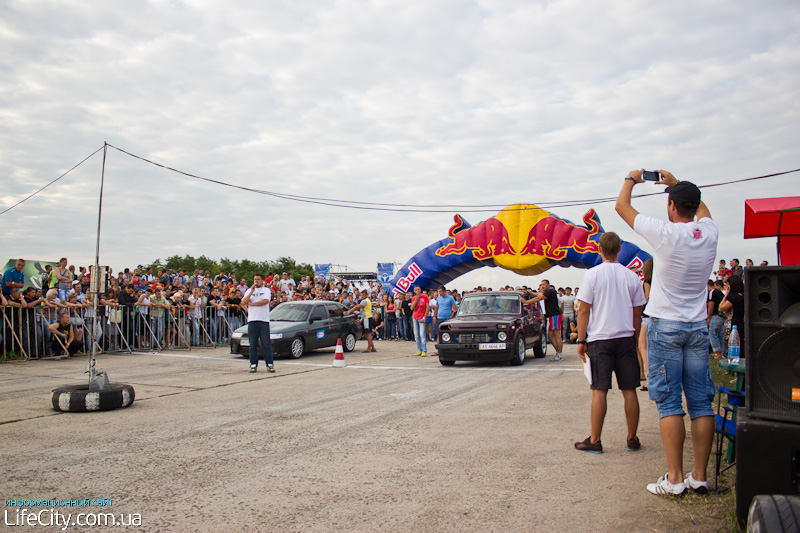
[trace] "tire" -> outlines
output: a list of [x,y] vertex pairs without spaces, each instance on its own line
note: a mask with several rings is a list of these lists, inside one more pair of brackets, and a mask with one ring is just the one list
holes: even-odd
[[454,366],[455,362],[456,361],[448,360],[444,360],[440,358],[439,360],[441,365],[446,366]]
[[523,336],[519,335],[515,343],[514,357],[511,359],[510,364],[513,366],[519,366],[524,364],[526,351],[525,346],[525,340]]
[[757,533],[788,532],[800,532],[800,498],[792,496],[776,495],[759,495],[754,498],[749,510],[747,527],[747,531]]
[[343,341],[343,352],[350,352],[354,350],[356,345],[356,337],[353,332],[349,332],[344,336]]
[[289,356],[294,359],[298,359],[303,356],[304,350],[304,340],[300,337],[294,337],[291,342]]
[[539,342],[533,345],[533,356],[537,359],[541,359],[547,351],[547,342],[543,336],[545,334],[539,334]]
[[52,391],[52,406],[55,411],[68,412],[82,412],[105,411],[128,407],[132,404],[135,398],[135,392],[132,386],[125,384],[111,384],[109,388],[105,390],[90,391],[87,384],[66,386],[57,388]]

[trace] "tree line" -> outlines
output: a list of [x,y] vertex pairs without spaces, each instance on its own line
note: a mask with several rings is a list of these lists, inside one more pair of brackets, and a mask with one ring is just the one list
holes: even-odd
[[225,258],[216,261],[203,255],[197,258],[188,254],[182,257],[177,255],[170,256],[164,261],[157,259],[147,266],[153,269],[154,274],[160,269],[185,270],[189,276],[196,270],[209,271],[213,277],[223,271],[229,276],[232,271],[238,279],[244,277],[250,284],[255,274],[267,276],[271,274],[280,276],[284,272],[288,272],[298,282],[301,276],[314,276],[314,270],[311,264],[299,263],[290,257],[280,257],[273,261],[252,261],[248,259],[236,260]]

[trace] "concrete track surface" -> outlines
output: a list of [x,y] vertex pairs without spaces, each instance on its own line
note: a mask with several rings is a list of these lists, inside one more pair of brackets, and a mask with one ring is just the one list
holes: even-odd
[[[97,367],[108,371],[112,381],[133,384],[137,397],[132,407],[103,413],[55,413],[50,406],[50,391],[57,386],[84,382],[86,357],[0,364],[0,496],[4,499],[112,499],[111,508],[61,508],[65,512],[140,513],[143,525],[113,530],[173,531],[670,531],[692,529],[692,518],[673,501],[648,494],[644,487],[666,471],[655,407],[641,392],[640,452],[626,452],[621,393],[612,390],[603,438],[604,455],[576,452],[572,443],[589,435],[590,394],[574,346],[567,346],[564,363],[529,357],[522,367],[491,363],[461,363],[443,368],[435,357],[413,357],[413,342],[376,342],[378,353],[362,354],[366,342],[360,341],[355,352],[346,354],[347,368],[332,368],[334,349],[316,351],[298,360],[276,360],[276,374],[267,374],[261,362],[257,374],[249,374],[247,361],[223,348],[100,356]],[[103,531],[102,527],[69,527],[70,531]],[[7,520],[13,520],[15,508],[5,507]],[[3,522],[0,529],[26,530]]]

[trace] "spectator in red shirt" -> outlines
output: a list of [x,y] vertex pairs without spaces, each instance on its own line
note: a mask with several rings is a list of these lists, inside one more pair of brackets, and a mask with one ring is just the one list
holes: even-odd
[[427,356],[425,329],[425,319],[428,314],[430,306],[430,302],[428,296],[422,292],[419,286],[413,286],[414,296],[411,302],[413,330],[417,345],[418,351],[414,355],[423,357]]

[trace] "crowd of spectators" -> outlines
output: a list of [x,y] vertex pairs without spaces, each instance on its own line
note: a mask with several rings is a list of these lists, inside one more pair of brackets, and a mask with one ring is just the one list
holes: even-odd
[[[96,317],[90,287],[89,267],[70,265],[67,258],[62,258],[52,269],[48,264],[42,277],[41,289],[26,283],[22,271],[26,262],[21,259],[2,276],[2,305],[4,309],[4,327],[0,328],[2,352],[26,353],[28,357],[76,353],[90,348],[93,342],[102,350],[155,349],[220,344],[228,341],[232,332],[247,322],[247,308],[240,303],[252,280],[237,276],[235,272],[192,271],[138,267],[107,276],[105,292],[98,297]],[[380,282],[357,283],[339,278],[301,276],[298,282],[287,272],[266,275],[265,282],[272,292],[271,309],[287,301],[316,299],[338,301],[348,309],[359,304],[359,291],[365,291],[371,302],[372,317],[367,321],[375,340],[414,341],[412,325],[411,294],[389,295]],[[728,321],[737,324],[743,323],[743,301],[740,297],[743,268],[737,259],[731,259],[729,268],[723,259],[714,275],[723,284],[719,291],[730,295],[723,300],[710,286],[709,297],[718,299],[713,313],[729,314]],[[577,338],[578,287],[558,287],[558,300],[563,319],[562,335],[565,342],[574,343]],[[438,291],[429,290],[430,309],[425,319],[426,340],[436,341],[437,302],[441,297],[453,298],[459,307],[463,294],[453,290]],[[59,324],[63,314],[69,318],[70,328]],[[476,287],[474,291],[492,290],[486,287]],[[509,285],[499,290],[516,290]],[[752,266],[752,260],[748,259],[744,266]],[[525,291],[527,286],[515,288]]]

